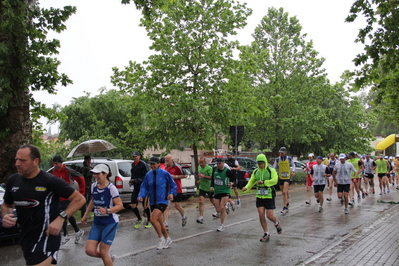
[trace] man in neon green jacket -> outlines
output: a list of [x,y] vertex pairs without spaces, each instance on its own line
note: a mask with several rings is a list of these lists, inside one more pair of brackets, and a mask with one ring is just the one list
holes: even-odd
[[273,186],[278,183],[278,176],[276,170],[268,167],[267,159],[264,154],[259,154],[256,159],[258,166],[252,173],[251,177],[246,186],[241,190],[245,191],[252,188],[256,184],[256,206],[258,210],[259,219],[264,232],[263,236],[259,239],[262,243],[269,239],[270,233],[268,232],[266,219],[265,216],[271,221],[273,221],[276,228],[278,234],[282,234],[282,229],[279,221],[274,214],[275,204],[275,191]]

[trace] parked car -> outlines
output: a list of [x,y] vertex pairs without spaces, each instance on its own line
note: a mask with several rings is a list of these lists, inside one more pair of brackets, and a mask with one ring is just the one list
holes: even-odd
[[295,171],[298,172],[302,172],[306,167],[306,163],[305,163],[298,161],[294,161],[295,167]]
[[[92,165],[93,167],[99,164],[106,164],[110,167],[112,174],[110,180],[116,187],[124,204],[129,204],[131,201],[131,195],[133,188],[129,184],[131,177],[131,168],[132,160],[117,159],[103,158],[98,158],[94,157],[96,158],[92,158]],[[77,159],[75,160],[67,161],[63,162],[66,166],[79,172],[81,172],[81,168],[83,167],[83,159]],[[51,168],[47,171],[49,171],[53,168]]]
[[[16,226],[10,228],[6,228],[2,226],[2,220],[1,211],[0,213],[0,241],[8,239],[14,239],[20,236],[20,231],[18,223]],[[0,208],[4,201],[3,199],[5,191],[5,187],[4,184],[1,184],[0,187]]]
[[[257,165],[256,161],[251,158],[247,157],[237,157],[237,160],[240,166],[241,170],[237,171],[237,187],[240,189],[244,187],[246,185],[250,178],[253,170],[257,167]],[[213,158],[210,163],[211,166],[215,168],[216,164]],[[224,157],[225,161],[228,158]]]
[[183,179],[181,179],[182,183],[182,188],[183,198],[186,199],[187,199],[196,194],[197,188],[195,182],[195,176],[192,170],[190,165],[182,165],[182,169],[185,175],[187,175],[187,177]]

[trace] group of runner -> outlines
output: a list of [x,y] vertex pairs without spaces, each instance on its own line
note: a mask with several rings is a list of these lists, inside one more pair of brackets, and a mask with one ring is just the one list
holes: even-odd
[[[344,210],[345,214],[349,214],[348,205],[355,206],[355,191],[357,196],[357,201],[359,202],[370,194],[375,194],[374,174],[377,173],[379,182],[380,196],[390,192],[390,185],[399,189],[398,183],[399,175],[399,155],[396,155],[395,158],[382,155],[378,155],[378,159],[374,159],[368,154],[360,156],[355,152],[350,152],[348,155],[341,153],[337,159],[333,152],[325,159],[319,155],[315,162],[313,153],[308,155],[309,160],[304,171],[308,173],[306,181],[308,195],[305,204],[310,205],[311,201],[309,191],[313,188],[315,197],[319,206],[319,212],[323,212],[323,205],[324,201],[323,192],[326,186],[329,191],[328,201],[332,201],[332,193],[333,187],[337,187],[337,194],[341,204],[345,206]],[[363,190],[362,183],[365,185]],[[284,207],[282,212],[285,212]]]

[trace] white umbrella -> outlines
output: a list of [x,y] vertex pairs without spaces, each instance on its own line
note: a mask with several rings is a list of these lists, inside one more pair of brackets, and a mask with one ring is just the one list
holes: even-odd
[[114,145],[107,141],[100,139],[96,139],[92,140],[89,140],[81,143],[74,147],[70,153],[68,154],[67,158],[74,157],[82,155],[90,154],[98,152],[111,150],[116,148]]

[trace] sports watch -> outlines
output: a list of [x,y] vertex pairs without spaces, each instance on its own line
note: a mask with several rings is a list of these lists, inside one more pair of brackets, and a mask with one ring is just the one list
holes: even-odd
[[63,218],[63,219],[67,219],[68,218],[68,214],[64,211],[63,211],[61,212],[60,212],[59,216]]

